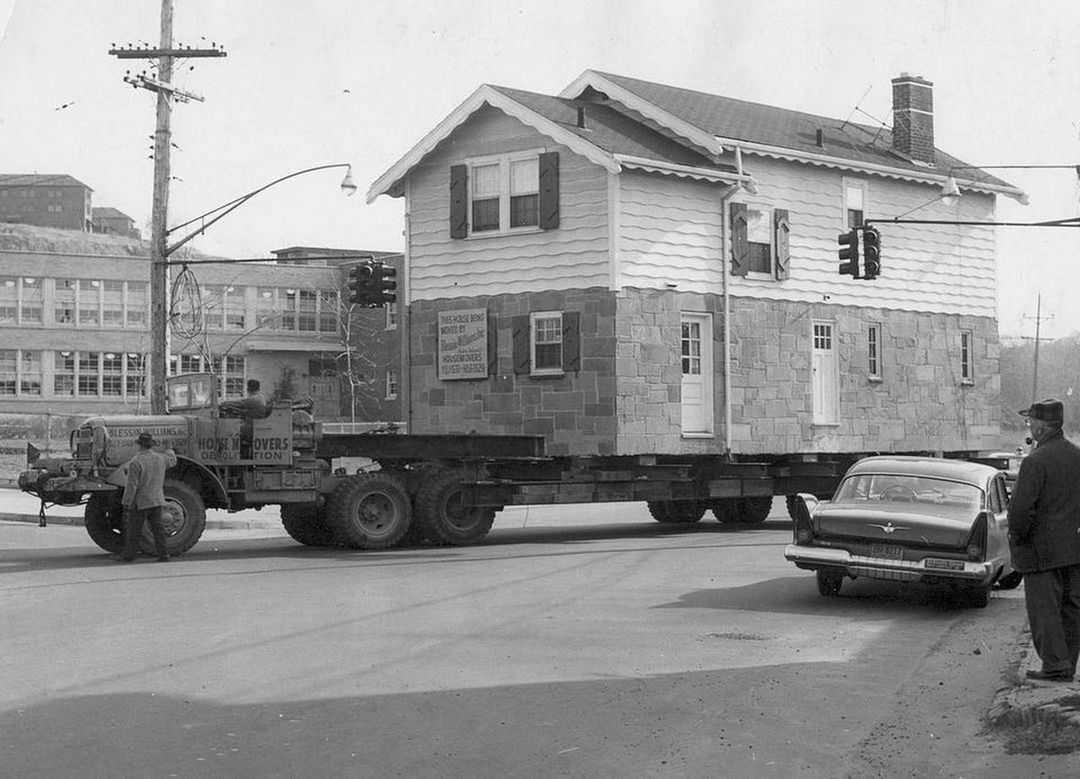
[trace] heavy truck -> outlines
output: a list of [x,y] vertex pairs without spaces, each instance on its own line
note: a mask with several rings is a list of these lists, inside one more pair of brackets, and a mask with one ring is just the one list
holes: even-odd
[[[167,379],[168,414],[91,416],[70,433],[70,457],[46,457],[28,443],[28,469],[19,475],[19,488],[41,499],[41,524],[47,523],[47,505],[85,505],[84,524],[92,540],[107,552],[121,549],[123,527],[122,490],[139,433],[148,431],[162,447],[174,449],[178,463],[166,473],[164,520],[169,554],[178,556],[196,545],[206,525],[206,509],[239,510],[277,505],[286,532],[300,544],[376,550],[407,544],[470,545],[481,541],[491,529],[497,512],[509,505],[644,501],[656,522],[675,524],[697,523],[709,511],[721,522],[758,524],[767,518],[775,495],[793,496],[805,492],[827,497],[858,454],[742,461],[719,455],[548,456],[543,436],[483,435],[419,435],[395,432],[392,426],[354,434],[331,434],[312,416],[310,403],[291,401],[273,403],[266,418],[247,420],[226,416],[218,402],[217,378],[206,372]],[[365,465],[350,472],[333,464],[359,458]],[[153,541],[147,528],[141,545],[149,552]]]

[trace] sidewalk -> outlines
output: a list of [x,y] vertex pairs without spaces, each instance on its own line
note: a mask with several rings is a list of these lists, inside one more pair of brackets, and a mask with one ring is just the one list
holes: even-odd
[[[280,512],[278,506],[268,506],[260,510],[248,509],[233,513],[217,510],[207,510],[206,529],[231,530],[248,530],[277,529],[281,527]],[[40,501],[34,496],[16,489],[0,487],[0,520],[39,523]],[[82,525],[85,505],[68,506],[48,505],[45,511],[48,524]]]
[[1071,683],[1034,681],[1026,678],[1026,671],[1041,669],[1041,662],[1033,647],[1030,632],[1025,629],[1017,648],[1018,663],[1014,669],[1010,668],[989,712],[988,719],[993,726],[1023,727],[1038,723],[1056,726],[1080,727],[1080,675]]

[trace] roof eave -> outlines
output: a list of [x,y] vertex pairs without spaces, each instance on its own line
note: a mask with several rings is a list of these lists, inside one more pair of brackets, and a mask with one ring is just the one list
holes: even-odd
[[483,85],[445,118],[403,157],[373,183],[367,193],[367,203],[371,202],[380,195],[387,194],[397,197],[403,194],[402,183],[408,172],[474,113],[486,104],[502,111],[598,165],[613,173],[618,171],[618,165],[609,153],[590,143],[558,123],[554,122],[506,95],[490,85]]
[[[927,184],[944,185],[950,176],[949,171],[923,173],[907,169],[831,156],[743,140],[721,138],[721,142],[730,146],[740,148],[742,152],[787,161],[803,163],[858,172],[871,173],[894,179]],[[1002,194],[1026,205],[1027,195],[1023,190],[1012,186],[962,179],[957,179],[966,189],[992,194]]]

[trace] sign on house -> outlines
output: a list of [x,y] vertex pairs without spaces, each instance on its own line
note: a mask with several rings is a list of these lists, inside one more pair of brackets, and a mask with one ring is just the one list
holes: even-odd
[[440,312],[438,323],[438,375],[441,380],[485,378],[488,372],[488,344],[487,311],[483,308]]

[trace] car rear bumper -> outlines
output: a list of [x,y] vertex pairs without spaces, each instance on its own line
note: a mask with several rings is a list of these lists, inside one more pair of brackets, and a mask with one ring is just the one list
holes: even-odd
[[842,571],[852,577],[861,576],[871,578],[898,581],[948,581],[989,586],[993,582],[994,566],[989,562],[984,562],[928,557],[918,561],[897,560],[855,555],[843,549],[813,547],[790,544],[785,547],[785,558],[798,567],[809,570],[828,569]]

